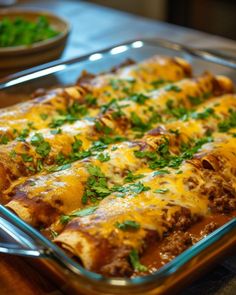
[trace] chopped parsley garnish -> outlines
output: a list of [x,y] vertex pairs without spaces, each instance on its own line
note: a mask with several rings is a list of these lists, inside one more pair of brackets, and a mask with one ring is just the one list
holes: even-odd
[[173,129],[169,129],[169,132],[176,135],[176,136],[180,135],[180,131],[178,129],[174,130]]
[[139,256],[137,250],[134,249],[130,252],[129,257],[130,261],[132,266],[134,270],[140,272],[144,272],[148,270],[148,268],[140,263],[139,258]]
[[165,188],[167,189],[157,189],[153,192],[155,193],[159,193],[163,194],[169,191],[169,189]]
[[19,134],[17,138],[16,139],[16,140],[21,141],[25,141],[25,139],[29,134],[30,133],[30,129],[28,128],[24,128]]
[[214,109],[212,108],[206,108],[203,112],[199,112],[195,113],[195,112],[191,114],[191,117],[195,119],[205,119],[214,114]]
[[38,159],[36,164],[36,168],[37,172],[38,172],[42,171],[43,167],[43,164],[41,160],[39,159]]
[[97,121],[99,120],[95,121],[95,126],[97,130],[98,131],[103,133],[107,135],[112,133],[112,129],[109,127],[103,124],[99,121]]
[[13,160],[15,158],[17,154],[15,150],[11,150],[9,154],[9,155]]
[[177,174],[182,174],[183,172],[184,171],[180,170],[175,173]]
[[138,174],[134,175],[131,171],[128,171],[127,175],[124,179],[124,182],[129,183],[127,182],[132,182],[136,180],[144,177],[144,175],[142,174]]
[[226,119],[218,124],[218,128],[220,132],[226,132],[228,131],[232,128],[236,127],[236,111],[235,111],[231,109],[229,109],[229,114],[230,114],[229,118]]
[[136,93],[138,94],[132,94],[131,96],[127,97],[127,100],[133,101],[139,104],[143,105],[149,97],[141,93]]
[[194,96],[188,95],[188,98],[191,104],[195,106],[201,104],[202,102],[202,100],[200,96]]
[[108,153],[100,153],[99,155],[98,153],[97,159],[101,162],[105,162],[110,160],[110,157]]
[[53,129],[49,132],[54,135],[59,134],[63,133],[62,132],[62,129],[58,128],[59,129]]
[[76,217],[82,217],[90,215],[94,213],[98,207],[99,206],[90,206],[92,207],[88,207],[84,209],[76,211],[69,215],[62,215],[60,218],[60,222],[63,224],[67,223],[72,219]]
[[116,227],[121,230],[123,231],[127,231],[131,230],[135,231],[140,229],[140,224],[138,222],[131,220],[126,220],[122,222],[117,222],[115,223],[115,227]]
[[119,196],[122,196],[126,193],[134,193],[138,194],[142,192],[150,190],[150,187],[142,185],[144,184],[140,182],[136,182],[125,186],[114,186],[112,190],[115,192],[121,193],[121,195],[119,193]]
[[155,80],[151,82],[151,84],[154,88],[158,88],[169,81],[162,79],[157,79],[159,80]]
[[116,101],[117,103],[117,100],[115,99],[113,99],[107,103],[102,105],[100,109],[103,114],[107,112],[112,106]]
[[112,99],[111,101],[106,104],[102,105],[101,108],[101,112],[104,114],[109,110],[113,111],[111,113],[113,119],[119,118],[120,117],[124,115],[125,115],[122,109],[127,107],[129,105],[127,104],[122,104],[124,105],[118,103],[117,99]]
[[48,116],[48,114],[41,113],[40,116],[42,120],[47,120]]
[[130,119],[132,127],[131,127],[134,131],[143,132],[144,132],[150,129],[150,124],[143,122],[143,121],[136,113],[132,112],[131,113],[131,117]]
[[212,137],[204,137],[204,138],[192,142],[192,144],[183,148],[182,152],[179,156],[173,155],[170,154],[169,149],[169,142],[167,139],[160,145],[159,146],[156,151],[152,152],[148,151],[134,151],[134,155],[138,158],[142,158],[147,159],[147,163],[150,169],[154,169],[168,167],[178,168],[181,163],[185,160],[187,159],[191,159],[193,156],[201,147],[204,144],[212,141]]
[[97,98],[95,97],[91,94],[86,94],[88,95],[85,95],[84,99],[86,104],[90,106],[96,106],[97,104]]
[[200,104],[206,99],[210,97],[211,97],[212,93],[210,92],[207,92],[203,93],[204,94],[198,96],[194,96],[188,95],[188,98],[191,104],[195,106]]
[[77,140],[75,136],[75,141],[72,143],[72,148],[73,152],[77,152],[82,146],[83,142],[79,139],[78,138]]
[[181,92],[182,91],[181,88],[176,85],[169,84],[171,85],[167,85],[164,89],[167,91]]
[[92,151],[99,151],[103,150],[107,148],[107,143],[106,145],[103,141],[97,140],[99,141],[94,141],[91,148]]
[[99,140],[105,144],[107,145],[109,144],[121,142],[127,140],[127,138],[119,135],[115,135],[117,136],[107,137],[109,136],[105,137],[101,137]]
[[75,102],[70,106],[69,106],[65,112],[61,111],[59,112],[59,116],[53,118],[49,125],[49,127],[53,128],[57,128],[62,126],[63,124],[68,123],[72,123],[78,120],[82,117],[86,115],[87,115],[88,111],[87,107],[85,105],[81,105],[77,102]]
[[21,156],[24,162],[32,162],[33,161],[33,157],[27,154],[21,154]]
[[2,135],[0,138],[0,144],[4,144],[4,145],[8,143],[9,142],[9,138],[5,135]]
[[71,165],[72,164],[68,163],[60,166],[54,166],[49,168],[48,171],[51,172],[56,172],[65,170],[71,167]]
[[31,166],[28,166],[27,169],[32,172],[35,173],[35,168]]
[[31,139],[31,144],[36,147],[36,151],[40,156],[44,158],[47,157],[51,150],[51,147],[49,143],[45,141],[42,134],[40,133],[35,133],[33,137]]
[[166,110],[165,112],[178,119],[183,118],[183,117],[188,115],[190,111],[185,108],[180,106],[181,107],[178,107],[174,105],[174,101],[171,99],[169,99],[166,103]]
[[111,193],[110,189],[108,188],[107,179],[99,167],[94,165],[88,164],[87,168],[89,175],[86,185],[84,193],[82,199],[82,203],[85,204],[87,203],[89,199],[93,202],[95,202],[98,200],[102,199]]
[[131,89],[133,86],[133,84],[137,81],[134,79],[111,79],[110,82],[110,84],[113,90],[121,90],[123,93],[128,94],[130,93]]
[[150,190],[150,187],[142,185],[144,184],[140,182],[137,183],[131,184],[129,187],[130,191],[131,191],[138,194],[142,192]]
[[155,171],[153,175],[155,176],[160,175],[169,174],[171,173],[167,170],[161,169],[162,170]]
[[58,232],[55,231],[51,229],[49,229],[50,231],[51,236],[53,239],[57,237],[59,235]]
[[165,142],[162,142],[159,146],[157,150],[161,156],[165,156],[165,155],[169,154],[169,141],[165,136],[164,141]]
[[90,150],[93,151],[101,151],[107,148],[108,145],[111,144],[121,142],[127,140],[127,138],[117,135],[115,136],[105,136],[101,137],[98,141],[94,141]]

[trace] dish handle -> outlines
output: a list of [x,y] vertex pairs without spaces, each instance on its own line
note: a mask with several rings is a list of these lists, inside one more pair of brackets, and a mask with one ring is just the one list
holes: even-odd
[[42,246],[37,244],[29,235],[22,230],[11,223],[4,218],[0,216],[0,254],[7,254],[39,258],[50,258],[50,251],[46,248]]

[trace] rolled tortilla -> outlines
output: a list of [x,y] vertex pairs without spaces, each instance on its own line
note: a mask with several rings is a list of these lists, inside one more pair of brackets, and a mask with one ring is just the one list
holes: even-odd
[[[55,239],[56,243],[80,259],[87,269],[110,276],[126,276],[132,273],[128,259],[129,252],[134,249],[141,255],[154,239],[161,239],[164,233],[175,230],[184,231],[199,218],[211,214],[211,210],[219,210],[225,212],[236,209],[235,175],[236,156],[234,152],[236,141],[235,137],[221,142],[207,144],[198,155],[196,159],[185,162],[180,166],[181,174],[170,170],[170,174],[160,175],[149,173],[141,181],[144,186],[151,188],[138,194],[131,192],[121,198],[118,194],[113,194],[102,200],[95,211],[89,215],[82,217],[75,217]],[[225,169],[216,171],[203,166],[207,156],[208,160],[213,157],[218,160],[218,165],[224,165]],[[128,220],[140,226],[134,230],[121,230],[117,225],[121,224]],[[231,177],[230,184],[225,178]]]
[[[89,81],[86,85],[82,83],[77,85],[48,91],[31,100],[6,108],[0,109],[0,136],[7,136],[8,140],[14,139],[17,135],[16,131],[20,132],[25,128],[29,128],[29,124],[33,125],[33,128],[38,129],[45,128],[54,116],[58,115],[58,111],[66,111],[69,106],[76,102],[80,104],[88,104],[90,113],[94,109],[86,99],[87,95],[94,97],[98,106],[102,104],[107,103],[113,98],[123,97],[128,95],[126,90],[125,92],[121,89],[127,89],[127,86],[132,86],[131,92],[144,92],[153,89],[151,82],[159,79],[165,77],[166,81],[177,81],[182,79],[191,75],[191,66],[184,60],[177,58],[171,58],[156,56],[139,64],[119,69],[116,73],[104,75],[99,75]],[[126,85],[119,87],[114,86],[115,81],[119,81]],[[100,81],[99,83],[95,81]]]
[[[59,134],[52,134],[50,129],[41,129],[40,133],[45,141],[50,144],[50,152],[46,157],[38,154],[35,146],[31,144],[32,139],[36,132],[32,132],[26,140],[22,142],[14,141],[1,147],[0,152],[0,172],[2,176],[0,183],[0,190],[6,189],[12,180],[15,180],[22,176],[27,176],[32,175],[38,172],[38,165],[39,161],[43,163],[53,165],[59,153],[66,157],[71,153],[73,144],[75,140],[81,140],[82,144],[82,149],[86,150],[90,148],[93,142],[104,136],[103,130],[107,128],[111,131],[109,136],[116,135],[122,136],[130,139],[134,138],[136,134],[133,129],[135,123],[133,115],[137,116],[144,126],[150,121],[150,119],[157,115],[164,120],[173,117],[172,112],[166,112],[166,105],[171,97],[174,97],[174,103],[173,107],[179,108],[190,109],[193,107],[190,97],[201,97],[206,93],[211,93],[211,97],[217,94],[233,91],[230,86],[231,81],[226,78],[214,77],[208,73],[196,79],[185,79],[177,83],[171,84],[172,88],[165,88],[155,91],[149,92],[146,100],[142,104],[132,101],[121,101],[117,103],[115,108],[108,109],[105,113],[100,115],[93,121],[86,119],[77,121],[74,124],[62,126]],[[123,111],[117,119],[117,107]],[[97,125],[102,126],[101,130],[97,129]],[[28,155],[26,161],[24,155]],[[177,91],[170,89],[178,89],[178,93]],[[14,153],[14,158],[11,154]]]
[[[156,154],[160,146],[167,141],[169,142],[169,152],[173,155],[179,155],[183,144],[188,144],[196,140],[206,136],[208,130],[217,131],[218,123],[231,115],[225,111],[231,108],[236,108],[236,99],[235,95],[226,95],[208,102],[214,108],[222,111],[216,116],[210,116],[204,119],[197,117],[188,121],[172,122],[161,126],[149,132],[140,140],[111,145],[104,153],[108,159],[106,162],[100,162],[97,156],[90,157],[84,160],[73,163],[71,167],[61,172],[57,172],[50,174],[44,174],[28,178],[27,180],[21,179],[10,187],[4,194],[4,199],[10,200],[7,206],[16,212],[20,217],[35,226],[42,225],[48,226],[52,222],[52,218],[48,219],[47,213],[42,219],[40,215],[34,213],[38,210],[37,207],[42,203],[47,203],[53,213],[55,211],[53,219],[54,221],[62,214],[66,214],[72,210],[83,208],[82,199],[89,175],[87,169],[88,165],[99,167],[101,171],[105,176],[109,186],[117,184],[121,184],[128,171],[135,173],[142,174],[139,170],[146,169],[150,171],[148,162],[145,157],[141,158],[135,156],[134,151],[149,151]],[[195,114],[201,113],[203,109],[208,109],[205,102],[204,107],[200,106],[196,109]],[[58,204],[53,201],[55,198],[59,200],[63,199],[62,203]],[[24,211],[28,210],[27,219],[22,211],[22,207]],[[73,181],[69,178],[67,178],[67,174],[72,175]],[[70,193],[71,190],[77,194]],[[67,203],[73,206],[66,206]],[[177,128],[178,132],[173,132]],[[66,188],[67,194],[63,189]],[[78,190],[78,184],[81,189]],[[47,192],[45,199],[45,191]],[[80,207],[72,207],[75,205]],[[32,187],[31,183],[35,184]]]

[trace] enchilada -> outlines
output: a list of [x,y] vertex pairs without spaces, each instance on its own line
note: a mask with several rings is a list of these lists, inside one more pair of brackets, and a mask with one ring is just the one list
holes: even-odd
[[[84,75],[79,81],[77,86],[72,86],[69,94],[73,96],[74,87],[81,89],[79,103],[89,110],[69,122],[65,117],[64,113],[57,110],[45,119],[45,125],[41,125],[24,136],[17,135],[17,139],[11,138],[12,142],[5,142],[0,146],[1,176],[1,201],[25,221],[36,227],[82,263],[88,269],[109,276],[145,275],[160,267],[235,215],[236,204],[235,197],[235,156],[234,152],[236,128],[236,99],[231,81],[225,77],[216,77],[207,73],[197,78],[189,79],[190,66],[182,60],[156,57],[147,62],[117,70],[113,73],[94,77]],[[92,101],[96,97],[96,104],[88,106],[82,98],[89,93]],[[155,261],[151,263],[145,257],[155,250]],[[197,234],[191,230],[197,223],[200,229]],[[130,77],[136,81],[130,83]]]

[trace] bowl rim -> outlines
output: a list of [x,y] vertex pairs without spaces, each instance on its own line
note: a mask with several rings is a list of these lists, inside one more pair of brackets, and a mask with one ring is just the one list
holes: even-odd
[[18,8],[5,8],[0,10],[0,17],[5,16],[15,15],[23,13],[26,14],[30,15],[31,14],[41,16],[41,15],[51,17],[64,24],[65,25],[65,29],[64,31],[60,31],[58,35],[56,36],[42,41],[36,42],[30,45],[23,45],[4,47],[0,47],[0,53],[9,53],[19,51],[23,51],[31,49],[31,50],[40,48],[41,47],[47,45],[52,44],[62,39],[66,38],[69,34],[71,30],[71,26],[69,22],[62,17],[50,12],[50,11],[38,9]]

